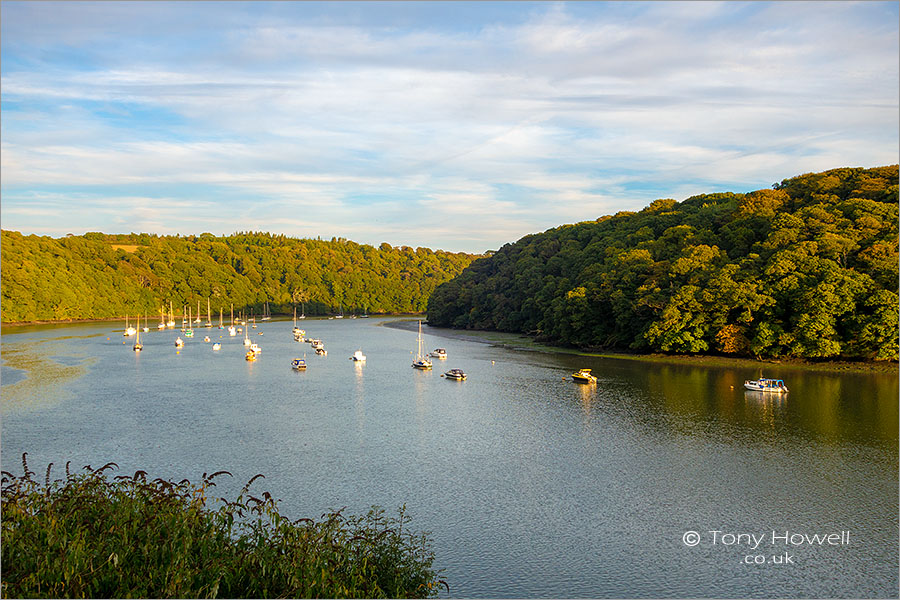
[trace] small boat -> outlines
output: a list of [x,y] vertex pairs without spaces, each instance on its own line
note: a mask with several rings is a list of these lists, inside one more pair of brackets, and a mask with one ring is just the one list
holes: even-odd
[[220,350],[221,348],[221,343],[220,343],[217,342],[212,345],[212,349],[215,351]]
[[[144,327],[141,329],[145,332],[149,332],[151,330],[150,329],[145,316],[144,321]],[[139,320],[139,325],[140,323],[140,318]]]
[[140,341],[140,331],[136,331],[136,338],[135,342],[133,346],[133,350],[136,352],[140,352],[143,348],[143,346]]
[[584,383],[596,383],[597,377],[591,374],[591,369],[581,369],[572,375],[572,377],[575,382]]
[[362,353],[361,349],[356,351],[355,352],[349,359],[358,362],[362,362],[366,361],[366,356]]
[[428,370],[432,369],[432,363],[428,356],[423,353],[423,341],[421,333],[421,321],[418,322],[417,351],[413,362],[411,366],[414,368],[424,370]]
[[129,325],[128,322],[128,318],[126,314],[126,327],[123,334],[124,336],[128,336],[135,335],[136,331],[137,331],[135,327]]
[[312,348],[317,350],[323,348],[324,348],[324,346],[323,342],[319,339],[313,339],[310,341]]
[[783,380],[777,379],[761,378],[757,380],[746,380],[744,386],[747,390],[760,392],[773,393],[786,393],[789,391]]
[[461,369],[455,368],[443,374],[442,376],[448,379],[459,380],[461,381],[466,379],[466,375]]
[[296,358],[292,361],[291,365],[294,370],[307,370],[307,365],[305,360],[300,358]]
[[205,336],[203,341],[208,343],[209,342],[211,341],[209,336]]
[[430,354],[431,357],[443,360],[447,359],[447,351],[443,348],[438,348],[433,351]]
[[197,316],[195,320],[193,321],[195,324],[199,324],[203,322],[202,321],[200,315],[200,301],[198,300]]
[[266,301],[265,303],[263,316],[262,316],[261,320],[264,321],[268,321],[271,319],[271,315],[268,302]]
[[184,341],[180,338],[182,337],[177,337],[175,341],[175,346],[179,348],[184,346]]
[[327,356],[327,351],[323,348],[325,347],[320,347],[315,349],[316,354],[322,356]]
[[292,333],[296,341],[301,341],[302,337],[305,335],[305,331],[299,328],[296,322],[297,320],[296,307],[294,307],[293,314],[293,326]]
[[261,348],[257,344],[253,343],[249,345],[249,351],[252,352],[257,355],[261,353]]
[[248,361],[256,361],[257,359],[257,354],[252,351],[248,351],[245,355],[245,360]]

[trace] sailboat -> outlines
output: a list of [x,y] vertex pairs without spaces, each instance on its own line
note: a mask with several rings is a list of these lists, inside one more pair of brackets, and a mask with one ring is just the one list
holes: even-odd
[[305,314],[304,305],[305,307],[304,303],[301,302],[301,315],[297,318],[301,319],[301,320],[306,318]]
[[184,331],[185,337],[193,337],[193,330],[191,327],[191,319],[190,308],[188,308],[187,329]]
[[175,321],[173,309],[171,300],[170,302],[169,313],[169,319],[167,323],[167,327],[170,328],[174,328],[175,326]]
[[221,306],[220,309],[220,315],[218,328],[221,329],[223,329],[223,312]]
[[200,315],[200,301],[198,300],[197,316],[195,320],[194,321],[195,324],[200,324],[202,321]]
[[245,338],[244,336],[243,345],[246,346],[250,346],[251,342],[249,338],[249,330],[246,328],[244,328]]
[[123,334],[125,336],[129,336],[133,335],[137,332],[136,331],[135,327],[129,325],[128,317],[126,314],[126,327]]
[[293,326],[292,333],[294,337],[295,341],[301,341],[304,334],[305,334],[304,330],[300,329],[297,325],[296,321],[297,321],[296,307],[294,307],[293,314]]
[[421,331],[421,320],[418,324],[417,351],[415,358],[411,366],[418,369],[429,370],[432,368],[432,362],[424,352],[423,349],[423,341]]
[[263,316],[261,318],[262,321],[266,321],[270,320],[271,316],[268,302],[266,301],[265,303]]
[[339,308],[340,312],[339,314],[334,316],[335,319],[343,319],[344,317],[342,306],[342,303]]
[[136,352],[140,352],[143,348],[143,346],[140,341],[140,331],[136,329],[136,338],[135,342],[133,346],[133,350]]
[[163,306],[160,310],[160,322],[157,327],[161,330],[166,328],[165,313],[165,307]]
[[[143,328],[142,328],[144,332],[149,332],[149,327],[147,321],[146,316],[144,316],[144,324]],[[140,327],[140,318],[138,324]]]
[[212,327],[211,317],[210,306],[210,301],[208,296],[207,301],[207,319],[204,325],[205,327],[210,328]]
[[234,337],[236,334],[236,329],[234,324],[233,303],[231,305],[231,324],[228,329],[229,336]]

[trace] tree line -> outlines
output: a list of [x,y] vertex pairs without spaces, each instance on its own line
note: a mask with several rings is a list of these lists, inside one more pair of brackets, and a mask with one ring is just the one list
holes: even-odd
[[153,321],[171,301],[178,319],[185,305],[195,312],[198,301],[205,317],[208,298],[215,318],[221,308],[228,319],[232,303],[236,311],[260,315],[268,301],[271,313],[292,314],[293,306],[309,315],[326,315],[342,310],[347,314],[368,312],[377,313],[423,312],[433,288],[460,273],[476,255],[421,248],[361,245],[339,237],[329,241],[293,238],[261,232],[244,232],[218,237],[206,232],[198,236],[163,236],[148,234],[109,235],[96,232],[58,238],[30,235],[4,230],[0,236],[2,243],[2,319],[3,323],[103,318],[146,315]]
[[789,178],[770,188],[747,193],[701,194],[684,200],[660,199],[638,212],[624,212],[527,236],[471,263],[459,276],[437,287],[428,302],[427,317],[431,325],[529,333],[541,340],[583,348],[672,353],[710,353],[765,358],[785,357],[896,360],[898,356],[898,165],[874,168],[843,168]]

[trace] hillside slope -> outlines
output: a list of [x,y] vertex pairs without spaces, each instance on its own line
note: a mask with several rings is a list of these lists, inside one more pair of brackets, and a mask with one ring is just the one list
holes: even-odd
[[529,236],[469,265],[459,276],[437,288],[428,303],[428,319],[431,325],[531,333],[544,340],[586,348],[676,353],[719,353],[741,356],[770,357],[897,359],[898,347],[898,166],[871,168],[844,168],[790,178],[770,188],[748,193],[720,193],[695,196],[682,201],[657,200],[643,210],[560,227]]
[[293,303],[310,315],[330,313],[341,308],[346,312],[422,312],[434,287],[458,274],[475,256],[419,248],[361,245],[340,238],[329,241],[292,238],[261,233],[245,233],[224,237],[203,234],[199,236],[113,235],[93,233],[56,239],[4,231],[0,235],[2,243],[2,319],[3,323],[45,320],[94,319],[144,314],[153,321],[171,300],[179,319],[184,304],[196,311],[198,300],[205,314],[208,297],[214,314],[223,309],[227,318],[232,302],[237,310],[253,310],[258,316],[267,300],[273,313],[291,314]]

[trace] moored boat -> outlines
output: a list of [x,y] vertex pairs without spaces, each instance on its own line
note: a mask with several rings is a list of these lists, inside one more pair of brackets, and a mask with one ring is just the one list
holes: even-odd
[[786,393],[789,391],[783,380],[766,378],[761,378],[757,380],[746,380],[744,386],[747,390],[760,392],[773,393]]
[[421,321],[418,322],[417,351],[411,367],[422,370],[428,370],[432,369],[432,363],[428,356],[423,351],[423,341],[421,331]]
[[580,370],[572,374],[573,380],[580,383],[596,383],[597,377],[591,374],[591,369],[580,369]]
[[465,380],[467,376],[461,369],[454,368],[443,374],[442,376],[448,379],[457,380]]
[[443,360],[447,359],[447,351],[443,348],[437,348],[430,353],[431,357]]
[[291,363],[293,370],[306,370],[307,366],[305,359],[295,358]]
[[362,353],[361,349],[358,349],[349,359],[358,362],[362,362],[366,361],[366,356]]
[[184,341],[180,338],[182,337],[177,337],[175,341],[175,346],[179,348],[184,346]]
[[248,351],[245,355],[245,360],[248,361],[256,361],[257,359],[257,354],[252,351]]
[[220,343],[217,342],[212,345],[212,349],[216,351],[221,349],[221,343]]

